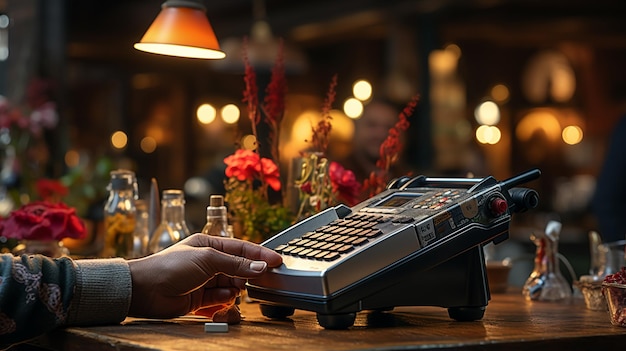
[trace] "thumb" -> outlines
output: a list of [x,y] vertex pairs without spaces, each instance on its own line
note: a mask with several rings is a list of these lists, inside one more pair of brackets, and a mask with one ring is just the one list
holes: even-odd
[[228,254],[217,250],[213,248],[205,248],[197,263],[208,273],[221,273],[232,277],[245,278],[252,278],[257,277],[264,273],[267,269],[267,262],[260,260],[252,260],[244,257]]

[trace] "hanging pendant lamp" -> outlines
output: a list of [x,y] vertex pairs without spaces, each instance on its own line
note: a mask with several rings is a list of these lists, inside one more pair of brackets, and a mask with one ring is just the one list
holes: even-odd
[[226,56],[220,47],[212,27],[206,15],[206,9],[200,0],[167,0],[162,5],[161,11],[139,42],[134,45],[135,49],[151,53],[189,58],[210,59],[221,59]]

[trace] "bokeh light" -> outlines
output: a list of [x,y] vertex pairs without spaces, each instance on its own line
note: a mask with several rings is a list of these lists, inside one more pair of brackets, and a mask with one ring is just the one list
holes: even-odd
[[240,117],[240,111],[238,107],[234,104],[228,104],[221,108],[221,117],[224,122],[228,124],[233,124],[237,123]]
[[477,122],[482,125],[488,125],[492,126],[497,124],[500,120],[500,110],[497,104],[492,101],[485,101],[479,105],[475,110],[474,114]]
[[504,102],[508,101],[510,94],[510,92],[507,86],[503,84],[497,84],[492,87],[490,94],[493,99],[497,102],[503,103]]
[[560,124],[557,117],[549,110],[537,110],[529,113],[523,117],[516,127],[515,133],[517,138],[521,141],[528,141],[537,133],[542,133],[550,141],[557,142],[562,132]]
[[112,146],[117,149],[122,149],[126,147],[128,140],[126,133],[122,131],[117,131],[112,134],[110,139],[111,141]]
[[155,139],[149,136],[146,136],[141,140],[140,145],[141,150],[146,153],[151,153],[155,151],[157,147],[157,143]]
[[216,118],[217,114],[216,108],[211,105],[206,103],[199,106],[196,112],[197,118],[198,121],[203,124],[209,124],[213,122]]
[[349,98],[344,102],[343,109],[345,115],[351,118],[356,118],[360,117],[363,112],[363,103],[359,100],[355,98]]
[[574,145],[579,143],[582,141],[583,137],[583,133],[582,129],[578,126],[574,125],[570,125],[565,127],[562,132],[562,138],[564,142],[570,145]]
[[66,165],[70,168],[72,168],[78,166],[80,161],[80,155],[78,151],[74,150],[68,150],[65,155],[64,160]]
[[501,138],[501,132],[498,127],[492,126],[483,125],[478,127],[476,131],[476,138],[480,143],[485,144],[489,144],[493,145],[499,142]]
[[356,99],[363,101],[365,101],[371,98],[372,94],[372,85],[366,80],[360,80],[356,82],[355,82],[353,86],[353,94]]

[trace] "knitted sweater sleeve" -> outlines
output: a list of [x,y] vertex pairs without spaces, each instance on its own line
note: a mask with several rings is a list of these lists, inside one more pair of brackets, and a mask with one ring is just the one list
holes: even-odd
[[67,257],[55,259],[39,255],[14,257],[10,254],[1,254],[0,259],[0,349],[33,338],[58,327],[73,325],[86,325],[119,323],[125,318],[130,304],[131,292],[131,278],[127,263],[122,259],[73,260]]

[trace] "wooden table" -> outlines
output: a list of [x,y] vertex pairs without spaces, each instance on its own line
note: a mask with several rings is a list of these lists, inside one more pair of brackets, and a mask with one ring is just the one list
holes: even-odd
[[241,307],[244,319],[240,325],[232,325],[227,333],[204,333],[204,322],[208,321],[193,316],[164,321],[128,319],[121,325],[62,329],[40,338],[37,342],[48,348],[63,350],[227,350],[382,350],[396,349],[445,350],[603,350],[622,348],[626,345],[626,328],[612,326],[609,321],[608,312],[587,310],[581,297],[562,302],[526,302],[518,290],[503,294],[493,294],[483,320],[471,322],[457,322],[449,318],[446,309],[435,307],[400,307],[391,312],[378,313],[360,312],[354,326],[347,330],[326,330],[319,326],[314,313],[298,310],[291,318],[284,320],[271,320],[262,316],[256,303],[242,303]]

